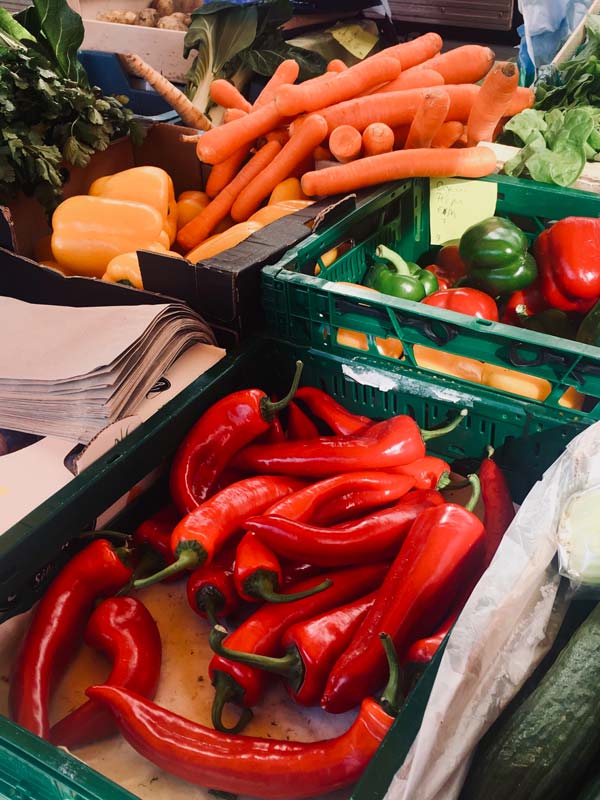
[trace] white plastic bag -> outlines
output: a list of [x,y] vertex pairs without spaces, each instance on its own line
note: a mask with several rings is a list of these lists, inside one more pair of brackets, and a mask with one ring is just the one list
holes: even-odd
[[529,57],[536,68],[549,64],[564,43],[583,18],[591,5],[592,0],[519,0],[518,5],[524,21],[524,35]]

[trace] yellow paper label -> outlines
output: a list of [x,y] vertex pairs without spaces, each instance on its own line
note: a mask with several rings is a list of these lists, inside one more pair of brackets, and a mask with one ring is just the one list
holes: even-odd
[[329,31],[334,39],[343,47],[356,58],[360,60],[364,59],[374,47],[379,38],[358,24],[354,24],[335,28]]
[[458,239],[470,227],[495,214],[497,199],[497,183],[451,178],[430,178],[430,233],[432,245],[439,245],[453,239]]

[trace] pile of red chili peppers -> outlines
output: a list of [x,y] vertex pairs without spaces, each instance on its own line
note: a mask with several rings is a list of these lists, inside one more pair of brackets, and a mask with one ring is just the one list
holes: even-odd
[[[402,414],[380,422],[350,413],[325,392],[309,386],[297,390],[302,364],[298,364],[290,394],[277,402],[258,389],[241,390],[222,399],[204,413],[179,447],[170,472],[171,503],[140,525],[127,546],[114,548],[108,534],[82,549],[57,576],[38,605],[16,661],[9,689],[12,719],[44,739],[73,748],[119,732],[136,750],[161,768],[195,784],[223,791],[292,800],[338,789],[357,780],[390,727],[402,701],[398,665],[424,665],[432,658],[495,552],[514,514],[506,481],[489,453],[476,474],[468,476],[473,495],[465,507],[446,500],[442,493],[450,484],[450,464],[426,453],[425,442],[454,430],[464,418],[462,411],[445,426],[432,431],[421,430],[413,419]],[[189,604],[211,626],[210,641],[214,654],[208,671],[215,690],[211,728],[192,722],[152,703],[160,679],[161,641],[155,621],[138,598],[126,595],[155,582],[185,579]],[[310,744],[248,737],[240,732],[260,702],[270,675],[280,676],[294,701],[338,713],[358,708],[354,724],[340,737]],[[87,703],[51,726],[48,710],[54,683],[83,640],[110,657],[113,667],[103,686],[89,687]],[[225,703],[236,703],[242,711],[236,726],[226,729],[221,718]],[[147,576],[147,551],[163,560],[164,569]],[[481,493],[485,513],[483,522],[473,512]]]

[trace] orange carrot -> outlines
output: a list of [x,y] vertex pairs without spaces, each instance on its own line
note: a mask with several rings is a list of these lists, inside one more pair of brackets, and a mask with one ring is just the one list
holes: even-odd
[[467,123],[467,146],[473,146],[482,141],[491,141],[496,127],[501,118],[505,115],[518,86],[519,75],[517,66],[513,63],[496,64],[484,81],[479,93],[472,106]]
[[438,55],[421,64],[421,68],[431,69],[440,73],[447,84],[477,83],[487,74],[494,64],[495,54],[490,48],[477,45],[464,45]]
[[269,196],[277,184],[292,174],[297,166],[324,140],[327,134],[327,127],[323,118],[318,115],[310,115],[303,124],[297,134],[291,136],[290,140],[256,178],[250,182],[237,198],[231,210],[231,215],[236,222],[245,220],[258,209],[262,201]]
[[371,156],[391,152],[394,146],[394,132],[389,126],[384,123],[373,123],[366,128],[362,135],[362,143],[365,156]]
[[355,97],[371,88],[395,79],[400,73],[401,68],[398,60],[391,58],[373,58],[367,59],[344,71],[330,76],[318,83],[318,91],[307,83],[282,86],[275,95],[275,103],[282,116],[294,116],[305,111],[315,111],[325,106]]
[[254,104],[254,108],[257,109],[271,102],[280,86],[287,84],[293,84],[298,77],[299,71],[299,65],[294,59],[288,59],[281,62],[259,95]]
[[429,32],[410,41],[389,47],[370,57],[374,59],[384,56],[390,56],[398,59],[401,63],[402,71],[407,70],[430,59],[440,52],[443,43],[440,35],[433,32]]
[[330,135],[328,146],[335,159],[341,163],[346,163],[356,158],[360,155],[362,147],[362,138],[360,132],[351,126],[347,125],[343,125],[334,129]]
[[447,93],[442,89],[434,89],[424,96],[423,100],[412,121],[405,145],[405,149],[420,149],[430,147],[433,138],[445,121],[450,105],[450,99]]
[[266,134],[279,125],[281,116],[276,107],[274,101],[261,107],[240,119],[234,120],[217,128],[213,128],[201,137],[197,144],[196,150],[199,160],[212,165],[217,164],[225,160],[243,145],[252,143],[257,138]]
[[434,137],[431,143],[431,147],[436,148],[448,148],[453,146],[460,139],[464,132],[464,123],[457,121],[450,121],[442,124],[442,125]]
[[[365,96],[342,102],[320,110],[319,114],[326,119],[329,131],[342,124],[349,124],[361,131],[374,122],[383,122],[394,128],[401,125],[410,124],[424,96],[430,90],[421,88]],[[473,104],[480,91],[480,86],[467,84],[444,85],[444,91],[448,93],[451,103],[446,120],[467,121]],[[526,87],[519,87],[516,92],[506,112],[506,116],[512,116],[521,111],[532,106],[534,98],[532,90]],[[295,129],[296,123],[292,123],[292,133]],[[213,134],[209,132],[203,138]]]
[[235,86],[227,80],[223,79],[216,79],[211,83],[210,90],[210,95],[212,100],[219,105],[227,109],[238,109],[247,113],[251,110],[252,106],[241,94]]
[[326,71],[336,73],[342,72],[349,68],[347,66],[341,59],[333,59],[328,63]]
[[418,66],[401,73],[398,78],[374,90],[373,94],[378,94],[393,91],[398,91],[417,88],[426,88],[443,85],[444,81],[443,77],[437,72],[431,69],[426,69]]
[[330,150],[326,147],[322,145],[318,145],[313,152],[313,157],[315,162],[320,161],[334,161],[333,156]]
[[193,249],[209,235],[219,223],[226,218],[240,193],[269,165],[282,149],[278,142],[268,142],[257,152],[235,177],[208,206],[178,232],[177,241],[183,250],[187,251]]
[[493,173],[496,168],[496,156],[490,148],[482,146],[463,150],[443,149],[404,150],[365,158],[348,164],[331,167],[305,174],[301,182],[303,191],[309,196],[326,196],[339,193],[355,191],[362,188],[394,180],[416,177],[454,177],[477,178]]
[[[206,185],[206,192],[210,198],[216,197],[221,190],[235,177],[241,165],[249,154],[251,145],[247,144],[238,149],[227,159],[221,163],[212,167]],[[226,111],[224,117],[224,123],[228,123],[236,119],[240,119],[246,116],[246,112],[238,109],[231,108]]]
[[272,131],[266,134],[266,141],[278,141],[282,146],[289,141],[289,131],[285,128],[277,128]]

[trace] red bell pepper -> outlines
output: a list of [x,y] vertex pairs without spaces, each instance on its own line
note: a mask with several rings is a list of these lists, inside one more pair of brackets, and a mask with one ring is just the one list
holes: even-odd
[[[161,663],[161,640],[157,625],[149,612],[141,602],[131,597],[115,597],[104,600],[92,613],[83,638],[87,644],[111,658],[113,665],[106,684],[128,689],[152,700],[158,687]],[[91,699],[53,725],[50,731],[50,742],[70,748],[82,746],[113,735],[116,731],[115,721],[102,705]]]
[[467,274],[467,267],[460,255],[459,248],[459,240],[452,240],[444,245],[438,252],[435,258],[435,265],[440,269],[440,273],[444,279],[448,281],[451,287]]
[[159,572],[146,578],[134,582],[135,589],[148,586],[187,569],[195,569],[205,564],[210,564],[214,556],[231,538],[240,528],[243,522],[248,516],[265,511],[278,499],[297,490],[306,484],[298,480],[274,476],[262,476],[243,480],[222,490],[182,519],[173,532],[171,538],[171,549],[177,560]]
[[9,702],[12,720],[42,738],[48,739],[49,729],[48,704],[53,687],[76,650],[96,600],[114,594],[127,585],[133,573],[121,560],[126,551],[113,549],[107,540],[99,538],[72,558],[52,582],[38,604],[17,658],[10,683]]
[[246,527],[252,531],[279,555],[292,559],[303,558],[319,566],[337,566],[367,563],[394,557],[414,521],[424,510],[444,503],[442,496],[434,490],[419,490],[410,493],[391,508],[378,511],[357,521],[333,528],[318,527],[273,516],[254,517],[246,522]]
[[294,593],[279,591],[283,584],[283,578],[282,567],[276,554],[262,541],[251,532],[247,532],[242,538],[236,550],[234,573],[234,582],[236,590],[241,599],[251,602],[261,599],[267,602],[289,602],[307,597],[328,588],[332,583],[326,580],[308,590]]
[[256,389],[248,389],[228,395],[210,407],[195,424],[183,440],[174,457],[170,474],[170,490],[173,501],[182,513],[189,513],[210,497],[215,491],[220,475],[238,450],[268,430],[279,411],[286,407],[297,389],[303,363],[297,362],[296,371],[290,392],[280,401],[274,404],[263,391]]
[[[297,592],[312,589],[325,578],[334,583],[326,590],[293,602],[278,604],[265,604],[243,622],[226,640],[226,646],[235,650],[270,656],[278,654],[284,632],[294,623],[311,617],[363,596],[380,585],[387,571],[387,564],[375,564],[329,572],[322,575],[305,580],[291,587],[291,591]],[[233,730],[240,730],[251,716],[250,708],[259,702],[265,686],[265,674],[255,668],[215,655],[209,665],[209,674],[216,691],[212,711],[213,726],[218,730],[225,730],[222,720],[222,711],[226,703],[233,702],[243,707],[242,717]]]
[[372,420],[364,416],[351,413],[325,392],[313,387],[301,387],[296,394],[296,399],[302,401],[314,415],[325,422],[336,435],[347,435],[356,433],[372,423]]
[[319,430],[312,420],[303,412],[297,404],[292,401],[288,407],[288,425],[287,427],[288,439],[292,441],[317,438],[320,434]]
[[279,657],[266,656],[233,650],[222,644],[228,632],[218,628],[211,632],[210,641],[213,650],[228,659],[249,665],[284,678],[287,690],[295,701],[306,706],[318,704],[331,668],[350,642],[355,631],[375,600],[376,591],[365,597],[312,618],[295,623],[286,630],[281,643],[286,655]]
[[432,264],[425,267],[425,270],[432,273],[437,278],[438,286],[438,290],[445,290],[451,288],[453,284],[452,283],[447,276],[445,270],[437,264]]
[[539,313],[546,309],[548,305],[543,295],[539,281],[536,282],[525,289],[516,291],[511,294],[501,314],[501,322],[512,325],[519,326],[523,315],[531,316]]
[[383,641],[389,665],[389,680],[385,691],[378,702],[370,698],[363,701],[357,716],[349,729],[338,737],[329,740],[300,743],[222,733],[174,714],[127,690],[108,686],[91,687],[87,693],[93,699],[104,704],[113,715],[122,734],[132,747],[158,767],[189,782],[223,792],[261,797],[267,800],[299,800],[317,796],[352,785],[358,780],[392,725],[400,705],[399,672],[392,645],[387,635]]
[[447,614],[462,584],[468,579],[475,558],[480,556],[484,531],[482,523],[470,510],[477,502],[479,485],[477,476],[469,476],[476,490],[466,508],[450,503],[425,510],[414,522],[378,594],[378,599],[363,621],[350,645],[332,668],[320,705],[331,713],[340,713],[351,709],[364,697],[378,689],[384,679],[385,665],[380,658],[375,638],[380,631],[389,632],[401,659],[412,642],[434,630]]
[[538,236],[534,246],[534,251],[540,274],[542,293],[549,306],[560,310],[587,313],[600,297],[600,221],[596,218],[568,217],[557,222]]
[[466,288],[452,288],[435,292],[425,297],[421,302],[428,305],[453,311],[475,317],[498,322],[498,309],[493,298],[478,289]]
[[331,437],[320,437],[314,440],[282,443],[273,445],[256,445],[248,447],[238,453],[232,465],[247,471],[312,477],[334,475],[368,469],[384,469],[410,463],[425,455],[425,442],[430,439],[447,434],[458,426],[468,411],[464,410],[446,427],[431,431],[421,430],[410,416],[401,415],[373,424],[364,430],[352,435]]

